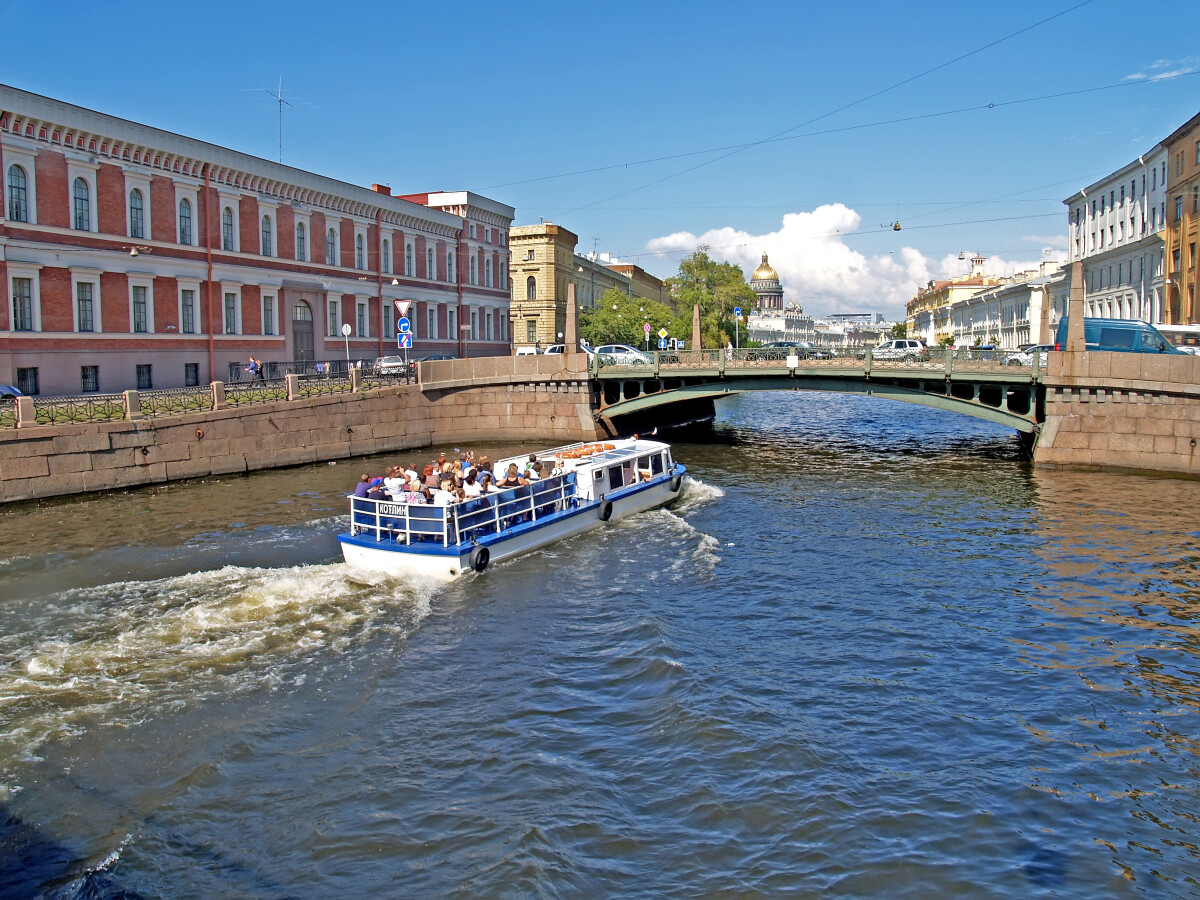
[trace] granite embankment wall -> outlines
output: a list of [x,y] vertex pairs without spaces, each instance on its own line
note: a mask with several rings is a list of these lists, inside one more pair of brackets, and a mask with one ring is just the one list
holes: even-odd
[[493,384],[472,387],[470,367],[456,373],[450,366],[429,374],[422,365],[423,383],[191,413],[175,417],[73,425],[41,425],[0,429],[0,502],[114,489],[192,478],[273,468],[443,444],[495,440],[537,440],[552,444],[597,438],[586,376],[569,374],[559,365],[522,365],[523,372],[492,373]]
[[1128,469],[1200,476],[1200,358],[1182,355],[1159,355],[1111,352],[1050,353],[1045,378],[1045,419],[1033,454],[1037,465]]

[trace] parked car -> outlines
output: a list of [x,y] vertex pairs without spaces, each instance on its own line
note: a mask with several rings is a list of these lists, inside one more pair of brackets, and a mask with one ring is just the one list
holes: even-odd
[[[1085,346],[1086,351],[1104,351],[1177,354],[1182,352],[1174,347],[1157,329],[1147,323],[1137,320],[1108,319],[1104,318],[1084,318]],[[1066,348],[1069,317],[1064,317],[1059,322],[1055,337],[1055,349]]]
[[542,352],[537,346],[521,346],[521,347],[516,348],[515,356],[535,356],[541,354]]
[[1015,352],[1009,353],[1005,359],[1005,365],[1014,366],[1032,366],[1035,354],[1041,356],[1043,366],[1045,359],[1045,354],[1055,349],[1053,344],[1039,344],[1029,346]]
[[618,344],[607,344],[595,347],[595,353],[600,356],[603,363],[609,365],[649,365],[653,363],[650,356],[628,345]]
[[381,376],[400,375],[404,375],[411,366],[400,356],[385,356],[377,359],[373,365],[374,374]]
[[[565,344],[550,344],[543,352],[548,355],[561,355],[565,353]],[[594,350],[584,341],[580,341],[579,348],[580,352],[586,353],[589,357],[594,354]]]
[[1200,346],[1194,345],[1186,345],[1182,346],[1177,346],[1176,349],[1184,353],[1195,356],[1200,356]]
[[424,362],[443,360],[452,360],[461,358],[452,354],[451,354],[432,354],[419,361]]
[[0,402],[11,402],[15,403],[17,397],[23,396],[22,392],[14,386],[10,385],[0,384]]
[[872,349],[872,359],[877,360],[893,360],[914,361],[928,358],[927,348],[923,341],[914,339],[895,339],[884,342]]

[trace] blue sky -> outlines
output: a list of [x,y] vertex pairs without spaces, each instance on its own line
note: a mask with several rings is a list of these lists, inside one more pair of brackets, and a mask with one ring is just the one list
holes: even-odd
[[[299,1],[286,4],[169,4],[152,8],[90,3],[0,3],[6,33],[32,35],[39,52],[5,54],[0,80],[15,86],[271,159],[278,157],[277,107],[265,90],[284,83],[283,162],[357,184],[389,183],[395,191],[471,189],[517,207],[516,224],[552,220],[579,234],[581,253],[597,247],[667,277],[684,253],[704,238],[716,255],[749,267],[768,249],[789,294],[813,312],[873,310],[896,315],[921,279],[955,273],[959,251],[982,253],[993,271],[1018,270],[1065,246],[1065,196],[1130,161],[1200,110],[1200,10],[1188,3],[1170,12],[1161,3],[1142,9],[1112,0],[989,3],[796,2],[418,5],[365,3],[342,8]],[[786,131],[786,139],[724,152],[698,152],[761,141]],[[72,38],[84,40],[85,52],[66,52]]]

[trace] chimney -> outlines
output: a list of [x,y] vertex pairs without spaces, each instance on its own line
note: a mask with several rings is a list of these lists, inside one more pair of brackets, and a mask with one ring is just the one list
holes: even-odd
[[373,183],[371,186],[372,191],[386,195],[391,196],[390,186],[382,185]]

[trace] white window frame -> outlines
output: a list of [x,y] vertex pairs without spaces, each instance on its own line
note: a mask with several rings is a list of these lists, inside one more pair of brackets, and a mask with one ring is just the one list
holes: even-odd
[[342,324],[341,314],[340,295],[331,293],[326,293],[325,326],[327,337],[341,337],[340,329]]
[[427,332],[426,339],[432,341],[438,340],[438,304],[429,304],[427,308]]
[[[199,281],[178,280],[177,285],[177,318],[179,334],[204,334],[204,324],[201,313],[202,306],[201,297],[201,285]],[[183,332],[183,290],[189,290],[193,291],[195,302],[194,316],[193,317],[197,330],[193,332]]]
[[392,261],[391,257],[393,244],[390,235],[385,235],[381,237],[380,252],[380,267],[383,274],[392,274]]
[[[3,150],[3,204],[0,210],[0,218],[7,222],[16,222],[8,219],[8,172],[10,165],[17,164],[25,171],[28,214],[28,222],[16,223],[20,225],[37,225],[36,178],[36,152],[5,143]],[[73,211],[71,218],[73,224]]]
[[484,285],[489,288],[493,287],[493,277],[492,260],[490,255],[485,255],[484,262]]
[[[41,265],[32,265],[9,262],[7,274],[8,284],[7,299],[7,315],[9,322],[9,334],[24,334],[42,331],[40,303],[40,273]],[[14,327],[13,300],[15,295],[13,281],[17,278],[30,279],[32,332],[15,331]]]
[[427,278],[432,281],[437,279],[437,251],[435,246],[431,244],[426,246],[426,258]]
[[500,247],[505,247],[507,240],[506,232],[502,230],[498,230],[498,239]]
[[[136,274],[127,275],[128,290],[129,334],[145,334],[150,335],[155,333],[154,310],[154,281],[153,276]],[[134,314],[134,287],[144,287],[146,291],[146,332],[138,332],[134,330],[135,323]]]
[[410,240],[405,240],[404,265],[404,274],[410,278],[415,277],[415,246],[414,242]]
[[477,307],[471,307],[469,315],[469,328],[470,340],[475,341],[479,340],[479,315]]
[[[279,301],[278,294],[273,292],[260,292],[260,330],[264,336],[280,336]],[[269,332],[265,330],[266,322],[266,313],[268,300],[272,302],[272,306],[273,330]]]
[[[67,164],[68,172],[67,179],[69,210],[69,228],[75,231],[75,208],[74,185],[77,178],[81,178],[89,185],[89,232],[98,234],[98,209],[97,178],[98,164],[89,163],[77,160],[69,159]],[[7,162],[7,149],[4,156]]]
[[[367,229],[356,225],[354,229],[355,251],[355,268],[361,271],[365,271],[369,270],[369,253],[368,234]],[[361,239],[362,254],[361,265],[359,265],[358,252],[358,247]]]
[[478,266],[477,257],[474,251],[471,251],[469,258],[469,284],[474,286],[478,284]]
[[370,337],[370,320],[369,299],[360,296],[356,298],[355,312],[356,312],[354,325],[355,331],[355,337],[362,338],[366,338]]
[[502,259],[499,264],[499,277],[497,286],[503,290],[508,290],[507,279],[507,262]]
[[[340,220],[331,220],[327,218],[323,235],[322,237],[325,248],[326,265],[335,266],[340,266],[341,247],[340,244]],[[334,251],[331,259],[329,252],[329,234],[331,230],[334,234],[333,249]]]
[[[218,232],[217,237],[217,247],[221,248],[223,252],[240,252],[241,247],[240,234],[240,195],[223,192],[218,192],[218,199],[219,211],[217,219]],[[224,251],[223,216],[226,207],[232,211],[233,239],[233,248],[229,251]]]
[[487,307],[484,311],[484,332],[486,341],[494,341],[494,321],[493,310]]
[[446,260],[447,282],[452,284],[456,283],[456,262],[457,254],[455,249],[448,249],[446,256]]
[[[127,175],[125,187],[125,197],[126,235],[134,240],[149,240],[152,234],[151,215],[151,197],[149,187],[150,183],[148,177],[144,182],[132,180]],[[132,221],[130,213],[132,195],[134,191],[139,192],[142,198],[142,233],[139,237],[132,234]]]
[[492,243],[492,229],[488,226],[484,226],[484,243]]
[[[197,186],[175,183],[175,201],[174,216],[176,236],[176,242],[184,246],[200,247],[201,243],[201,237],[198,195],[198,190]],[[183,245],[181,240],[179,214],[181,202],[185,199],[189,201],[191,208],[191,217],[192,239],[190,244]]]
[[[273,207],[265,207],[260,204],[257,225],[259,232],[259,255],[268,258],[279,258],[279,247],[277,219],[277,210]],[[272,253],[264,253],[261,239],[262,223],[264,218],[270,221],[272,242]]]
[[[102,270],[88,267],[71,267],[71,297],[73,329],[76,333],[91,334],[98,334],[103,332],[103,326],[101,318],[101,295],[100,290]],[[79,332],[77,285],[81,283],[91,284],[93,289],[93,329],[89,332]]]
[[296,215],[294,219],[293,240],[295,247],[300,247],[299,234],[302,226],[305,235],[303,243],[304,256],[301,258],[299,253],[294,253],[294,258],[299,262],[309,262],[311,255],[311,229],[308,217],[304,216]]
[[[242,335],[242,284],[221,282],[220,287],[221,335],[225,336]],[[235,295],[234,315],[235,319],[232,331],[228,328],[229,324],[226,315],[226,294],[231,294]]]
[[451,306],[447,305],[447,325],[448,339],[457,342],[460,337],[457,310]]

